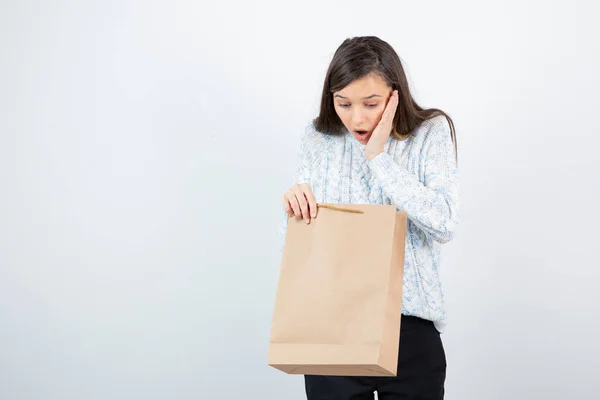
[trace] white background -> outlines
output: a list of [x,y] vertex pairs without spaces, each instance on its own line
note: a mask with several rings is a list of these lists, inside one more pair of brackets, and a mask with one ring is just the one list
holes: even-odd
[[281,194],[291,183],[299,136],[316,112],[324,74],[335,49],[347,36],[376,35],[392,44],[404,62],[418,102],[446,110],[456,122],[461,176],[461,223],[455,239],[443,248],[443,269],[450,321],[443,338],[448,358],[447,400],[597,398],[595,381],[600,370],[598,278],[600,127],[598,120],[600,38],[595,1],[298,2],[208,2],[190,1],[1,1],[0,12],[0,396],[2,400],[135,399],[304,399],[303,380],[266,366],[270,321],[279,265],[276,236]]

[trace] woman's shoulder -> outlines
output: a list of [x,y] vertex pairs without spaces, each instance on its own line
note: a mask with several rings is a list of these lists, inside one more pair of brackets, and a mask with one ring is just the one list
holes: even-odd
[[302,146],[312,151],[316,150],[321,149],[326,146],[328,142],[332,139],[331,135],[328,135],[318,131],[312,121],[305,126],[301,139]]
[[414,136],[420,136],[424,139],[432,135],[440,135],[450,134],[451,130],[449,122],[445,115],[437,115],[424,121],[415,129]]
[[437,115],[424,121],[418,126],[414,130],[412,134],[413,144],[420,148],[425,148],[430,146],[435,143],[437,144],[444,143],[452,138],[452,133],[450,123],[445,115]]
[[[432,161],[437,159],[440,163],[447,164],[456,162],[453,128],[452,122],[444,115],[437,115],[422,122],[414,131],[414,142],[415,154],[419,157]],[[450,167],[454,168],[454,164]]]
[[304,131],[304,135],[305,139],[310,140],[316,141],[325,139],[325,135],[321,132],[317,131],[317,130],[313,121],[311,121],[305,126]]

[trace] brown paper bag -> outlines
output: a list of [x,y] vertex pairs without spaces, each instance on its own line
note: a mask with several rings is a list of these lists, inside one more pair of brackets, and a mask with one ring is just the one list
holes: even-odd
[[[396,376],[398,358],[407,217],[405,212],[396,212],[395,206],[379,205],[326,205],[319,205],[318,216],[310,224],[291,218],[288,224],[274,308],[268,358],[268,365],[290,374],[304,374],[350,376]],[[353,212],[324,207],[345,207]]]

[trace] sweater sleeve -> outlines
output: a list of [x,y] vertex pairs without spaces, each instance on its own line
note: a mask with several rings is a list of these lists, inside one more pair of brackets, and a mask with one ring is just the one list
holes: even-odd
[[445,243],[451,240],[459,220],[459,179],[455,153],[448,123],[436,122],[431,125],[422,145],[421,154],[424,159],[424,183],[420,181],[417,176],[411,173],[404,167],[400,165],[386,152],[382,152],[372,159],[369,164],[372,171],[379,181],[384,191],[396,206],[399,211],[404,211],[412,222],[438,242]]
[[[313,163],[313,155],[315,136],[315,132],[312,123],[306,129],[300,140],[300,147],[296,159],[294,178],[294,182],[290,186],[294,184],[308,183],[310,186],[310,179]],[[278,244],[280,255],[283,253],[285,242],[285,238],[287,230],[287,225],[289,218],[288,214],[281,207],[281,221],[279,226],[278,239]]]

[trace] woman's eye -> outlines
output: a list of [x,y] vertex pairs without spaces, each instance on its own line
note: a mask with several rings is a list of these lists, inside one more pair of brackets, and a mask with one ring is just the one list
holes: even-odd
[[370,108],[374,108],[378,106],[378,104],[368,104],[367,107]]
[[351,105],[347,104],[339,104],[339,107],[343,108],[347,108]]

